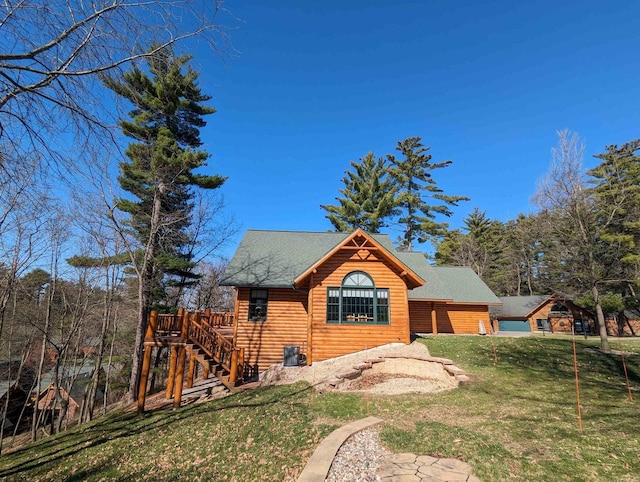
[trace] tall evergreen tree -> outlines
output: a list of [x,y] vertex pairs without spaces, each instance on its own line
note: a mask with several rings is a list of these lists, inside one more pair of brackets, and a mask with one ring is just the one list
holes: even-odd
[[205,165],[209,154],[201,148],[199,129],[205,126],[204,116],[214,113],[214,109],[203,104],[211,98],[202,93],[197,83],[198,73],[189,66],[190,56],[176,54],[170,49],[160,49],[148,59],[148,73],[136,66],[120,79],[108,78],[104,80],[108,87],[131,103],[134,108],[129,114],[130,120],[121,120],[120,125],[124,134],[133,140],[125,152],[129,160],[121,163],[118,180],[121,186],[131,197],[119,199],[118,208],[129,216],[126,224],[140,245],[140,250],[131,250],[131,262],[137,276],[139,309],[133,365],[129,388],[131,398],[136,398],[142,357],[143,339],[151,306],[161,295],[157,290],[163,277],[169,274],[189,277],[193,267],[189,254],[184,249],[187,244],[186,230],[191,220],[193,188],[214,189],[222,185],[226,178],[216,175],[202,175],[193,171]]
[[445,167],[453,162],[449,160],[436,163],[431,162],[432,156],[427,153],[430,148],[423,145],[420,137],[411,137],[397,143],[396,150],[401,152],[403,159],[397,159],[392,155],[387,156],[390,165],[390,174],[398,189],[396,200],[397,206],[401,214],[398,222],[404,226],[404,234],[402,240],[402,249],[411,250],[415,241],[422,243],[431,238],[439,238],[446,234],[448,223],[435,221],[438,215],[449,217],[453,214],[450,206],[457,206],[460,201],[469,200],[466,196],[445,195],[431,175],[432,170]]
[[611,245],[620,261],[617,265],[619,271],[615,277],[619,280],[614,287],[627,298],[630,307],[636,306],[638,297],[637,290],[640,280],[640,139],[626,143],[620,147],[616,145],[606,146],[606,152],[594,156],[602,161],[599,165],[587,172],[598,213],[598,221],[607,227],[602,238]]
[[394,209],[394,200],[396,189],[388,174],[388,168],[383,158],[376,159],[373,152],[369,152],[365,157],[361,158],[359,162],[350,161],[354,171],[346,171],[346,175],[342,180],[345,186],[340,192],[344,197],[336,198],[339,203],[338,205],[321,205],[321,208],[328,212],[327,217],[337,231],[345,232],[360,228],[371,233],[378,233],[384,225],[384,220],[390,216]]

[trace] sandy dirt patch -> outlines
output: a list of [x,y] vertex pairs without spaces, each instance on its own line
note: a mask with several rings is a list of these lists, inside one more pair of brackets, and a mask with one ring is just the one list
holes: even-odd
[[[315,363],[311,366],[294,367],[272,366],[261,375],[262,385],[288,384],[303,380],[315,386],[318,390],[365,391],[372,394],[389,395],[408,393],[432,393],[451,389],[458,386],[458,380],[446,371],[441,363],[419,360],[412,357],[429,357],[428,349],[421,343],[415,342],[409,345],[394,343]],[[366,360],[385,359],[378,363],[373,363],[371,368],[363,370],[361,375],[351,380],[345,380],[336,386],[332,385],[337,375],[347,372]]]

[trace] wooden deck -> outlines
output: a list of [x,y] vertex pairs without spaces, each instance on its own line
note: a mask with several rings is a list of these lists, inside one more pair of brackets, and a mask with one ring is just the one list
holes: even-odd
[[229,390],[242,383],[246,374],[251,372],[246,365],[244,359],[244,351],[235,347],[233,341],[233,333],[234,313],[190,312],[180,309],[177,314],[159,314],[153,310],[151,314],[144,342],[144,356],[138,395],[138,412],[143,413],[150,368],[151,354],[154,348],[169,347],[171,351],[166,397],[174,399],[174,407],[180,406],[185,380],[185,363],[189,360],[186,376],[186,389],[194,387],[194,377],[198,364],[202,366],[203,378],[207,379],[210,375],[215,375]]

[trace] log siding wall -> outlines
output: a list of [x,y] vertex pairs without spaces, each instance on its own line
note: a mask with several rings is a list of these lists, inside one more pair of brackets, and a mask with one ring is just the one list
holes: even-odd
[[306,352],[307,332],[307,292],[290,289],[268,288],[267,316],[265,322],[254,322],[248,321],[249,298],[250,288],[238,288],[238,309],[236,335],[236,347],[245,349],[245,358],[249,364],[258,364],[260,371],[266,370],[271,364],[282,364],[284,347],[289,345],[300,346],[301,353]]
[[432,333],[431,310],[435,304],[437,327],[438,333],[471,334],[479,334],[479,321],[482,321],[485,327],[486,333],[490,333],[490,326],[488,305],[460,304],[415,300],[409,300],[409,309],[411,321],[411,331],[417,333]]
[[[410,343],[410,339],[407,288],[399,274],[386,261],[375,258],[375,251],[365,260],[352,250],[342,250],[318,268],[314,276],[314,285],[312,289],[313,317],[312,321],[313,361],[318,361],[394,342]],[[340,286],[344,277],[352,271],[364,271],[372,278],[376,288],[389,288],[389,300],[390,324],[344,324],[327,323],[326,316],[327,288]]]

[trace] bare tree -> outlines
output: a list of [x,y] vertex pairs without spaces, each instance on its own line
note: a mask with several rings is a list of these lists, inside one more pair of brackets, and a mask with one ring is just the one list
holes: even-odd
[[[124,67],[134,61],[154,54],[156,50],[196,37],[214,49],[227,51],[225,30],[214,22],[222,10],[222,0],[97,0],[89,2],[81,0],[19,0],[14,2],[2,2],[0,7],[0,140],[12,143],[13,148],[23,152],[46,151],[50,157],[60,155],[68,142],[70,131],[85,137],[99,130],[102,137],[109,133],[102,129],[110,122],[104,116],[104,105],[106,93],[98,76]],[[10,161],[0,152],[0,165]],[[157,48],[149,52],[148,47],[153,44]]]
[[607,228],[607,222],[599,216],[591,191],[587,189],[583,166],[584,143],[578,135],[567,130],[558,131],[558,146],[552,149],[552,158],[549,170],[538,185],[534,200],[541,208],[551,214],[548,218],[554,222],[553,230],[560,241],[569,248],[563,252],[565,259],[562,260],[570,282],[574,284],[574,289],[587,288],[593,296],[602,350],[609,350],[607,333],[601,298],[601,287],[607,280],[611,267],[607,244],[602,237]]

